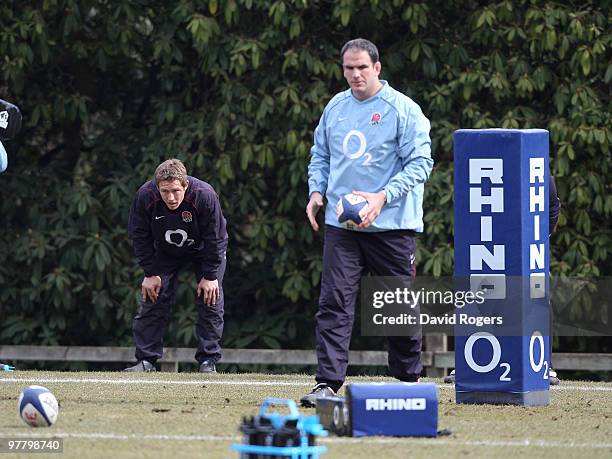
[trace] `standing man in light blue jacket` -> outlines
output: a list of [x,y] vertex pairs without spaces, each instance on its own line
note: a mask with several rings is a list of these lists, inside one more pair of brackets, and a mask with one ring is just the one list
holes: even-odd
[[2,141],[0,141],[0,173],[3,172],[7,169],[8,165],[8,157]]
[[0,173],[5,171],[8,166],[8,157],[3,142],[13,139],[18,133],[21,127],[22,120],[22,116],[18,107],[4,100],[0,99]]
[[[312,391],[301,399],[302,406],[315,406],[317,397],[335,395],[344,382],[348,363],[349,347],[361,277],[368,273],[377,276],[415,276],[415,234],[423,231],[423,189],[433,167],[429,137],[430,123],[416,103],[379,78],[381,67],[377,47],[368,40],[357,38],[346,43],[340,51],[344,75],[350,88],[334,96],[326,107],[315,132],[309,167],[309,201],[306,212],[312,228],[318,230],[317,213],[324,204],[323,195],[327,198],[322,280],[318,311],[316,315],[316,347],[318,362],[315,385]],[[422,336],[388,337],[389,367],[392,375],[402,381],[417,382],[422,370],[420,355]],[[345,230],[338,221],[335,208],[342,196],[352,192],[367,199],[368,206],[360,225]]]

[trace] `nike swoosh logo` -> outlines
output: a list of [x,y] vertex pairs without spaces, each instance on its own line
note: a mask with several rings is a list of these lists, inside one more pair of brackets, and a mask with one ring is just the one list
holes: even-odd
[[165,218],[165,216],[155,216],[156,221],[157,220],[163,218]]

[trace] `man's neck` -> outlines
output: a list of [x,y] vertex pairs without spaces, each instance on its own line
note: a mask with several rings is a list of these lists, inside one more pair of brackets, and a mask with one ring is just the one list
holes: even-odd
[[380,80],[379,80],[374,90],[363,98],[361,98],[357,97],[353,92],[353,95],[356,99],[360,101],[364,101],[376,95],[383,89],[384,85]]

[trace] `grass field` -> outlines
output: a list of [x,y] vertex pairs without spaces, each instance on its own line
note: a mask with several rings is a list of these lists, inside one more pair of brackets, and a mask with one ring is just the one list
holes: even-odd
[[[242,416],[255,414],[264,397],[298,398],[311,388],[312,377],[304,375],[227,374],[205,375],[194,373],[166,373],[146,374],[19,371],[0,375],[0,438],[59,437],[64,438],[64,452],[55,457],[86,458],[106,457],[135,458],[237,458],[238,454],[230,450],[231,443],[241,441],[238,429]],[[552,404],[548,407],[480,406],[455,404],[454,387],[429,379],[440,384],[439,429],[451,429],[452,435],[433,439],[374,437],[359,439],[331,436],[319,442],[329,448],[322,458],[348,458],[355,459],[423,457],[481,457],[506,456],[578,458],[612,457],[612,383],[564,381],[561,386],[551,389]],[[61,407],[58,422],[50,428],[30,429],[17,416],[17,399],[23,387],[31,384],[45,385],[56,395]],[[392,379],[367,377],[367,381],[383,381]],[[349,382],[366,380],[366,378],[350,378]],[[301,409],[304,414],[313,414],[314,410]]]

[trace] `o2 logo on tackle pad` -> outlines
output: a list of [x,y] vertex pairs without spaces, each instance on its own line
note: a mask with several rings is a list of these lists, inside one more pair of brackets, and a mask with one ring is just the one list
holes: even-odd
[[[477,332],[467,337],[463,337],[465,340],[462,355],[456,355],[458,371],[468,376],[463,383],[458,382],[460,390],[498,390],[501,382],[505,387],[519,384],[526,381],[528,388],[540,388],[548,378],[549,362],[548,351],[548,337],[544,337],[539,331],[535,331],[530,337],[497,337],[487,332]],[[529,366],[523,366],[520,357],[522,353],[527,353]],[[466,370],[459,369],[462,365]]]
[[541,129],[467,129],[456,131],[454,136],[455,238],[455,279],[466,290],[484,290],[485,302],[472,312],[476,316],[503,316],[503,327],[492,328],[457,325],[455,329],[456,390],[458,403],[510,403],[528,405],[544,405],[549,403],[548,387],[549,356],[548,251],[548,132]]

